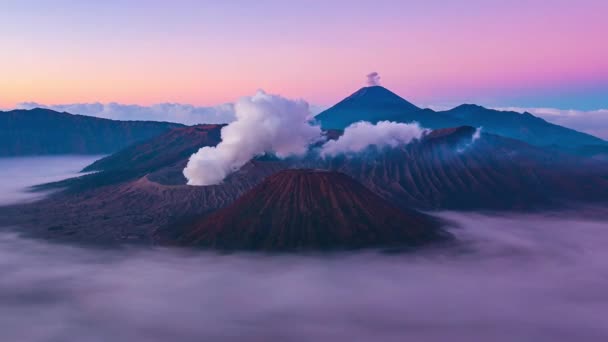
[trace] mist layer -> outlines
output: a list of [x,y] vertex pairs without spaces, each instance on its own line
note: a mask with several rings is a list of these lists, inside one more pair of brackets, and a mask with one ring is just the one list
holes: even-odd
[[441,215],[455,222],[451,229],[460,242],[457,246],[405,255],[384,255],[373,252],[325,256],[265,256],[244,254],[224,255],[163,249],[110,251],[88,250],[23,239],[14,235],[0,234],[0,339],[7,341],[242,341],[286,340],[291,341],[404,341],[605,341],[608,334],[608,252],[605,247],[608,243],[607,223],[600,221],[583,221],[551,216],[516,216],[506,217],[447,213]]

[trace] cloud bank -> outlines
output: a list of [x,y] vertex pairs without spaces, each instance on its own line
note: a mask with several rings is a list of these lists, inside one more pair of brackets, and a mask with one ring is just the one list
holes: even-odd
[[419,139],[427,130],[423,129],[416,123],[407,124],[385,121],[381,121],[375,125],[368,122],[359,122],[352,124],[346,128],[343,135],[336,140],[331,140],[325,143],[321,148],[320,154],[324,157],[345,154],[357,153],[362,151],[370,146],[375,146],[379,148],[396,146],[410,143],[413,139]]
[[24,202],[30,202],[43,198],[47,193],[36,191],[37,192],[28,191],[30,187],[37,185],[61,180],[74,177],[81,176],[80,170],[103,156],[90,156],[45,156],[29,157],[7,158],[0,158],[0,206]]
[[199,107],[187,104],[167,103],[156,104],[151,106],[131,105],[116,103],[83,103],[52,105],[46,105],[34,102],[24,102],[17,105],[17,109],[23,109],[44,108],[58,111],[116,120],[142,120],[174,122],[189,125],[208,123],[227,123],[232,122],[235,118],[234,105],[229,103],[210,107]]
[[277,95],[273,95],[260,91],[256,95],[249,97],[244,97],[237,101],[234,107],[236,120],[225,127],[221,131],[222,141],[215,147],[204,147],[191,156],[187,165],[183,172],[190,185],[211,185],[220,183],[232,172],[237,170],[254,157],[266,153],[272,153],[281,158],[302,155],[308,151],[309,145],[321,139],[321,128],[310,124],[312,117],[308,104],[301,100],[290,100]]

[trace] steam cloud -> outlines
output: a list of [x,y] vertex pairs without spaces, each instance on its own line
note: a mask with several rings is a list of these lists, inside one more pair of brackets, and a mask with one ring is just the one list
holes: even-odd
[[237,170],[254,157],[269,152],[281,158],[302,155],[308,151],[309,145],[321,139],[321,128],[310,124],[312,117],[307,103],[301,100],[293,101],[277,95],[270,95],[260,90],[255,96],[241,98],[235,105],[236,120],[225,127],[221,130],[222,142],[215,147],[204,147],[192,156],[183,172],[190,185],[211,185],[220,183],[232,172]]
[[413,139],[418,139],[429,130],[422,129],[417,123],[406,124],[386,121],[382,121],[374,125],[368,122],[358,122],[351,125],[346,128],[343,135],[336,140],[329,141],[322,146],[320,153],[323,157],[341,154],[357,153],[372,145],[379,148],[386,147],[395,147],[399,145],[410,143]]
[[379,86],[380,84],[380,77],[378,72],[372,72],[366,76],[367,78],[367,85],[370,86]]
[[18,104],[17,109],[23,109],[44,108],[58,111],[116,120],[140,120],[163,121],[179,123],[190,125],[206,123],[228,123],[234,121],[235,117],[233,104],[229,103],[210,107],[199,107],[187,104],[167,103],[156,104],[149,106],[131,105],[116,103],[83,103],[52,105],[46,105],[34,102],[25,102]]
[[481,134],[483,127],[478,127],[472,137],[472,142],[474,142],[478,140],[481,136]]
[[481,135],[483,127],[478,127],[473,134],[471,138],[471,141],[462,145],[457,148],[457,152],[459,153],[463,153],[464,152],[474,144],[475,144],[475,142],[481,138]]

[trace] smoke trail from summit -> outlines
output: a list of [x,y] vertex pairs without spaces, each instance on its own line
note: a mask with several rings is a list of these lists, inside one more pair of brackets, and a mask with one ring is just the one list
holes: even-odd
[[370,86],[379,86],[380,84],[380,77],[378,72],[373,72],[367,75],[366,74],[367,80],[367,85]]

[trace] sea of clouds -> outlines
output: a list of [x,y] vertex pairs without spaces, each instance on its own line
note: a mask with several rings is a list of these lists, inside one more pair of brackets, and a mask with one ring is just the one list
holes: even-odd
[[24,239],[9,233],[0,234],[0,336],[3,341],[266,341],[270,340],[303,341],[605,341],[608,334],[608,251],[608,235],[606,222],[542,216],[492,216],[476,214],[443,213],[456,224],[451,229],[460,241],[457,246],[426,250],[404,255],[384,255],[372,251],[352,254],[293,256],[276,256],[245,254],[220,255],[212,253],[158,249],[92,250]]
[[[408,254],[388,255],[374,251],[325,255],[216,254],[211,252],[157,248],[90,249],[23,238],[17,234],[19,228],[0,228],[0,340],[28,342],[57,341],[98,342],[107,341],[321,341],[606,341],[608,334],[608,220],[599,211],[588,210],[584,219],[565,213],[548,213],[535,215],[443,212],[438,215],[451,222],[448,228],[458,240],[455,245],[430,248]],[[0,159],[0,189],[6,203],[24,201],[12,183],[7,170],[24,169],[21,183],[24,187],[41,181],[49,169],[64,175],[78,170],[91,160],[49,157],[40,159]]]
[[29,187],[40,184],[47,183],[78,176],[83,168],[103,156],[91,156],[69,155],[66,156],[24,157],[8,158],[0,158],[0,206],[20,202],[27,202],[42,198],[46,194],[39,192],[29,191]]

